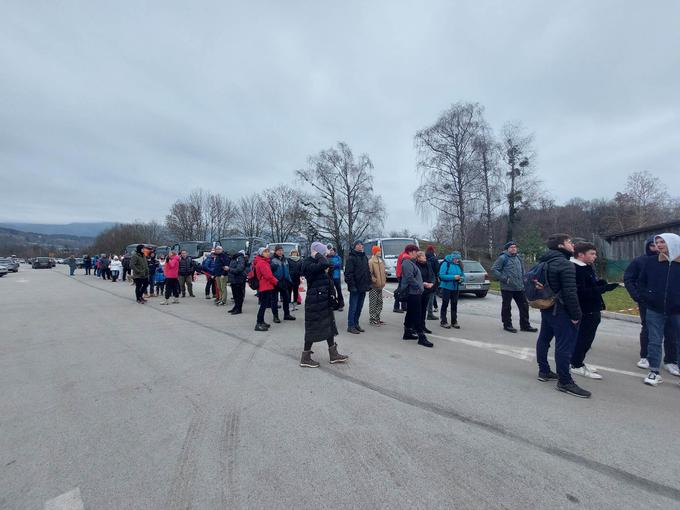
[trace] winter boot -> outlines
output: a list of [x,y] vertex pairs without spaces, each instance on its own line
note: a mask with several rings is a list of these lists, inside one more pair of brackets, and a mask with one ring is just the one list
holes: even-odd
[[303,351],[302,354],[300,364],[301,367],[317,368],[321,365],[310,357],[312,353],[313,355],[313,351]]
[[403,340],[417,340],[418,336],[409,328],[404,328]]
[[418,344],[427,347],[433,347],[433,343],[431,343],[423,333],[419,333],[417,337],[418,339]]
[[254,329],[256,331],[258,331],[263,332],[268,331],[268,327],[267,327],[262,323],[257,323]]
[[348,356],[344,355],[338,353],[338,347],[336,342],[333,346],[329,346],[329,356],[331,364],[345,362],[348,358]]

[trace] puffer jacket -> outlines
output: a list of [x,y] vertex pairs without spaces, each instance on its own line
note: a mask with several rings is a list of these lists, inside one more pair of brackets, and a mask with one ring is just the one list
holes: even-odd
[[179,274],[179,256],[168,256],[167,260],[163,266],[163,270],[166,278],[178,278]]
[[272,272],[276,278],[279,282],[279,286],[283,286],[284,282],[292,283],[292,279],[290,275],[289,265],[288,260],[285,256],[279,257],[275,255],[270,258],[271,263]]
[[374,255],[369,259],[369,266],[372,282],[372,288],[380,290],[386,286],[386,275],[385,266],[384,262],[382,258]]
[[[450,291],[456,291],[459,287],[459,283],[465,280],[464,272],[460,265],[455,263],[452,255],[450,254],[445,257],[444,262],[440,264],[439,275],[441,289],[446,289]],[[456,276],[460,276],[460,279],[456,279]]]
[[259,292],[264,292],[274,290],[278,284],[278,280],[274,276],[272,272],[269,258],[257,255],[253,262],[253,269],[259,281]]
[[570,261],[571,253],[566,250],[559,249],[555,250],[550,249],[540,257],[539,262],[547,262],[547,282],[554,293],[558,295],[557,306],[566,310],[566,312],[571,320],[576,321],[581,320],[582,312],[578,300],[575,269],[573,264]]
[[332,268],[332,279],[337,280],[341,280],[342,263],[343,265],[342,259],[338,254],[331,256],[327,259],[330,264]]
[[649,309],[668,315],[680,314],[680,236],[669,233],[659,234],[667,244],[669,251],[669,258],[660,253],[654,257],[648,257],[644,264],[638,283],[640,299]]
[[247,275],[246,270],[246,260],[244,254],[238,253],[233,257],[231,258],[229,274],[230,284],[236,285],[245,284]]
[[638,282],[640,274],[649,256],[656,256],[655,252],[651,251],[650,247],[654,242],[654,236],[648,238],[645,244],[645,254],[637,257],[629,264],[624,273],[624,284],[627,291],[631,297],[635,302],[640,302],[640,294],[638,288]]
[[334,284],[329,274],[330,262],[319,253],[314,257],[308,257],[304,259],[302,266],[302,273],[306,280],[308,288],[305,303],[305,342],[317,342],[329,340],[339,334],[333,313],[332,298],[335,294]]
[[230,267],[230,257],[224,252],[220,254],[217,254],[215,259],[213,272],[213,276],[219,277],[220,276],[224,276],[226,272],[225,273],[224,267]]
[[415,262],[409,257],[404,257],[401,266],[401,276],[399,290],[399,296],[410,295],[419,295],[423,294],[424,288],[422,275]]
[[212,256],[207,256],[203,261],[201,265],[203,272],[209,275],[212,275],[214,271],[215,263],[215,258]]
[[148,279],[149,275],[149,266],[145,256],[137,252],[132,254],[130,261],[130,266],[132,273],[133,279],[140,279],[144,278]]
[[505,250],[495,261],[491,269],[492,274],[500,283],[501,290],[519,291],[524,289],[524,284],[523,280],[524,270],[522,259],[518,254],[512,255]]
[[354,250],[352,250],[348,258],[345,269],[345,280],[350,292],[367,292],[372,287],[372,281],[368,264],[368,259],[365,253]]
[[195,270],[194,260],[189,256],[182,258],[180,255],[179,262],[179,274],[183,276],[188,276],[193,274]]

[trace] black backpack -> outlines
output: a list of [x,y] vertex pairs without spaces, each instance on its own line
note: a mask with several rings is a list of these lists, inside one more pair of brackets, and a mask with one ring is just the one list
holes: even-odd
[[558,298],[557,294],[550,288],[548,281],[548,266],[547,262],[541,262],[535,266],[523,275],[524,287],[525,295],[530,306],[537,309],[548,309],[555,305]]

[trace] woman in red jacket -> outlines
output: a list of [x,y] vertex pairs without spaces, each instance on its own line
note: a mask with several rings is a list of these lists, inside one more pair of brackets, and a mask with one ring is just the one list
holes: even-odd
[[165,300],[159,304],[168,306],[171,293],[174,296],[173,303],[179,303],[179,283],[178,279],[179,273],[179,258],[175,252],[171,250],[163,266],[163,270],[165,277]]
[[275,291],[278,281],[274,276],[271,270],[270,261],[270,250],[266,247],[258,249],[258,255],[254,258],[253,265],[253,271],[258,280],[259,306],[255,331],[267,331],[270,325],[264,322],[264,316],[267,308],[271,307],[274,318],[274,322],[281,322],[277,318],[277,292]]

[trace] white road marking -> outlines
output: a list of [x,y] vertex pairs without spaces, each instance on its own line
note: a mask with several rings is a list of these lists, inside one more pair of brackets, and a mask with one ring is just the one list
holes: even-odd
[[[455,337],[448,337],[432,334],[427,336],[435,338],[465,345],[485,350],[489,350],[501,355],[507,356],[526,361],[532,361],[535,357],[535,350],[528,347],[515,347],[501,344],[497,344]],[[589,364],[595,368],[602,371],[620,374],[644,379],[646,375],[640,372],[627,371],[609,367]],[[555,360],[552,356],[550,359]]]
[[84,510],[84,507],[79,488],[75,488],[57,497],[47,501],[44,506],[44,510]]

